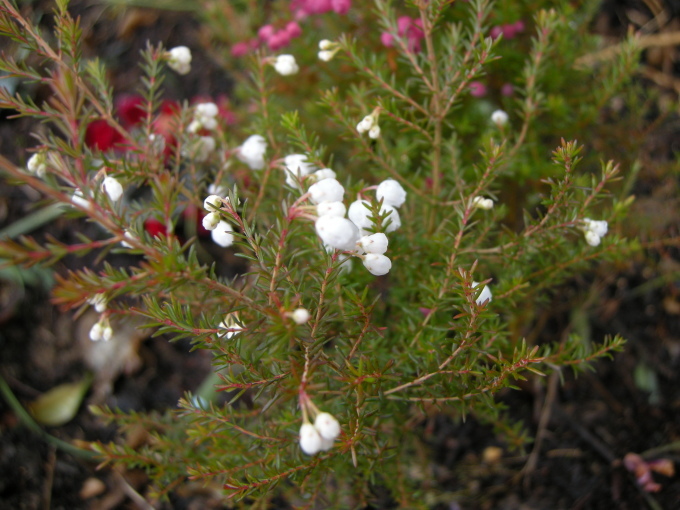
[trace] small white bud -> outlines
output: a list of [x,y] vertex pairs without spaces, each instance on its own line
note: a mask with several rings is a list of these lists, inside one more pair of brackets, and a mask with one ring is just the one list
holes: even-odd
[[509,117],[508,115],[505,111],[501,110],[497,110],[492,113],[491,118],[492,122],[498,126],[503,126],[508,123]]
[[206,161],[209,157],[211,153],[213,153],[216,147],[216,142],[214,138],[209,136],[200,136],[196,143],[196,151],[194,156],[197,162],[202,162]]
[[388,179],[380,183],[376,191],[376,196],[378,200],[383,200],[383,203],[396,207],[400,207],[405,202],[407,194],[399,182],[393,179]]
[[324,179],[314,184],[307,190],[310,195],[310,199],[314,204],[318,204],[322,202],[339,202],[343,200],[345,189],[336,179],[328,178],[329,179]]
[[601,237],[595,232],[590,230],[585,233],[585,237],[587,244],[594,247],[598,246],[601,242]]
[[317,216],[320,217],[325,216],[329,216],[344,217],[347,211],[346,207],[343,202],[338,201],[336,202],[323,202],[317,205]]
[[368,132],[368,136],[372,139],[376,139],[380,136],[381,130],[380,126],[376,124],[377,125],[372,126]]
[[317,182],[326,179],[331,179],[329,178],[335,179],[337,176],[333,170],[329,168],[324,168],[316,171],[312,175],[313,179]]
[[316,417],[314,424],[314,426],[322,438],[333,441],[340,435],[341,429],[339,423],[332,414],[325,412],[321,412]]
[[173,48],[166,53],[168,60],[168,66],[180,75],[185,75],[189,73],[191,69],[191,64],[192,58],[191,51],[185,46],[179,46],[174,48]]
[[298,308],[291,313],[291,317],[296,324],[301,325],[307,323],[311,317],[310,313],[307,309],[303,308]]
[[89,200],[85,198],[83,192],[78,188],[76,188],[71,198],[71,202],[75,205],[79,206],[86,209],[90,209],[92,206]]
[[[481,305],[488,300],[490,302],[492,298],[492,294],[488,286],[489,285],[485,285],[480,294],[476,300],[477,305]],[[475,289],[479,286],[478,282],[472,281],[472,288]]]
[[111,201],[115,202],[119,200],[123,194],[123,188],[119,181],[113,177],[107,176],[103,181],[102,185],[104,190],[111,200]]
[[273,64],[274,68],[279,74],[283,76],[287,76],[295,74],[300,70],[293,55],[284,54],[277,56]]
[[267,148],[267,143],[264,137],[260,135],[252,135],[244,141],[236,153],[237,158],[248,165],[253,170],[260,170],[264,168],[265,164],[264,156]]
[[234,241],[233,230],[230,224],[224,220],[220,220],[215,228],[212,230],[211,235],[212,240],[217,244],[222,247],[228,247],[232,245]]
[[330,50],[334,48],[336,44],[336,43],[333,42],[327,39],[325,39],[320,41],[318,46],[320,50]]
[[375,234],[369,235],[361,237],[357,243],[366,253],[374,254],[378,254],[382,255],[387,251],[388,245],[388,241],[387,236],[383,233],[377,233]]
[[103,328],[102,333],[102,340],[107,342],[111,339],[113,335],[113,331],[110,325],[107,325]]
[[223,200],[220,196],[214,195],[209,195],[204,201],[204,209],[209,212],[213,212],[220,209],[223,205]]
[[310,423],[303,423],[299,431],[300,438],[299,443],[303,452],[308,455],[314,455],[322,449],[322,439],[316,428]]
[[102,340],[103,336],[103,329],[104,329],[101,323],[97,321],[97,323],[93,325],[91,329],[90,328],[89,336],[92,341],[98,341]]
[[356,128],[358,132],[363,134],[363,133],[368,131],[373,127],[374,123],[374,117],[371,115],[369,115],[365,117],[357,124],[357,128]]
[[325,50],[323,51],[319,51],[318,54],[318,58],[323,61],[327,62],[331,60],[332,60],[336,53],[335,51],[331,51]]
[[216,228],[221,220],[219,213],[213,212],[208,214],[202,219],[202,223],[203,227],[207,230],[212,231]]
[[341,217],[325,215],[318,218],[315,223],[316,232],[324,243],[336,249],[351,251],[356,248],[356,242],[359,237],[359,232],[356,226],[350,221],[345,218]]
[[493,208],[494,204],[493,200],[485,198],[480,196],[477,196],[473,198],[471,203],[472,207],[477,208],[484,210],[489,210]]
[[392,265],[390,259],[384,255],[380,254],[376,254],[368,253],[363,258],[363,263],[367,270],[372,274],[377,276],[381,276],[387,274],[390,270]]
[[99,314],[105,311],[107,307],[107,301],[106,297],[103,293],[99,293],[92,297],[87,300],[88,304],[92,305]]

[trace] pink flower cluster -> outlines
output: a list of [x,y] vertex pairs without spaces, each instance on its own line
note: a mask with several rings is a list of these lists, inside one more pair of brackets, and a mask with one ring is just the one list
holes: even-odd
[[338,14],[347,14],[347,13],[351,7],[351,0],[292,0],[290,7],[295,14],[296,18],[300,19],[309,15],[326,13],[332,11]]
[[522,33],[525,29],[525,23],[521,20],[519,20],[514,23],[499,25],[493,27],[490,32],[490,36],[494,39],[498,38],[502,34],[505,39],[513,39],[517,34]]
[[[408,47],[409,51],[416,53],[421,50],[421,41],[424,37],[424,33],[422,27],[422,22],[420,19],[412,18],[408,16],[402,16],[397,19],[397,30],[399,37],[406,37],[408,40]],[[381,42],[387,47],[392,47],[394,44],[394,35],[388,32],[383,32],[381,36]]]

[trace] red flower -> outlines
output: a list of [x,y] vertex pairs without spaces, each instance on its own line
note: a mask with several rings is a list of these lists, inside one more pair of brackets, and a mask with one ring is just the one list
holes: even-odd
[[116,100],[116,107],[118,115],[124,126],[134,126],[140,124],[146,116],[146,112],[144,109],[144,100],[141,96],[123,95]]
[[106,151],[118,145],[122,145],[124,141],[123,136],[103,119],[99,119],[90,123],[86,128],[85,139],[85,143],[88,147],[98,149],[102,151]]

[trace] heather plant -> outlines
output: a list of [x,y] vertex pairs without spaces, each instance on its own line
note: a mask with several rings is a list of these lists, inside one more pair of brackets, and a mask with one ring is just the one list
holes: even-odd
[[[28,183],[75,221],[82,217],[98,226],[98,234],[75,245],[26,237],[0,242],[0,256],[11,265],[55,264],[64,257],[96,252],[103,266],[59,274],[53,300],[64,309],[94,308],[101,317],[89,333],[94,342],[116,341],[115,332],[126,321],[142,319],[151,332],[212,352],[217,396],[188,395],[162,415],[98,407],[91,411],[125,431],[143,425],[153,438],[137,448],[117,442],[90,445],[104,463],[142,467],[152,476],[155,499],[189,481],[220,485],[226,497],[261,506],[281,494],[295,507],[362,508],[372,487],[381,486],[404,508],[426,508],[426,485],[409,475],[421,461],[420,425],[429,412],[444,412],[455,420],[473,419],[492,425],[510,449],[522,450],[529,439],[522,423],[511,422],[496,394],[527,375],[582,368],[622,346],[622,337],[604,338],[592,346],[575,335],[539,346],[525,339],[537,313],[572,275],[586,272],[595,261],[615,260],[636,247],[615,232],[631,201],[615,182],[627,173],[587,145],[597,111],[626,84],[637,57],[633,43],[595,71],[574,67],[579,56],[594,45],[568,2],[549,2],[531,18],[528,3],[417,1],[404,3],[270,2],[265,13],[252,2],[210,2],[204,13],[219,52],[237,83],[228,110],[216,100],[169,102],[162,96],[165,76],[201,73],[192,67],[192,49],[152,41],[140,57],[140,95],[121,104],[100,61],[82,57],[78,22],[69,15],[66,1],[56,1],[53,32],[41,31],[8,0],[2,0],[0,32],[15,45],[0,61],[7,75],[51,88],[51,98],[43,104],[0,88],[0,106],[43,122],[21,167],[2,159],[1,166],[16,182]],[[228,275],[218,273],[215,259],[227,251],[244,261]],[[137,257],[127,268],[109,265],[107,255],[120,252]]]

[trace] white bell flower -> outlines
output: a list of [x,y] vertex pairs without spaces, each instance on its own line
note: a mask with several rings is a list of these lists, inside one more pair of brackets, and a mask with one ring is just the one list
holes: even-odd
[[377,233],[375,234],[367,235],[360,238],[357,244],[362,248],[364,252],[371,254],[383,254],[387,251],[388,245],[388,237],[383,233]]
[[310,195],[310,199],[315,205],[323,202],[339,202],[343,200],[345,189],[336,179],[331,178],[327,178],[316,183],[309,187],[308,192]]
[[381,276],[387,274],[390,270],[392,266],[391,260],[385,256],[386,255],[369,253],[363,256],[363,263],[367,270],[372,274],[377,276]]
[[211,235],[212,240],[217,244],[222,247],[228,247],[232,245],[234,241],[233,230],[230,224],[224,220],[220,220],[215,228],[212,230]]
[[123,188],[119,181],[113,177],[107,176],[103,181],[102,186],[104,190],[111,200],[111,201],[115,202],[119,200],[123,194]]
[[264,156],[267,148],[267,143],[264,137],[260,135],[252,135],[245,140],[236,153],[238,159],[249,166],[253,170],[261,170],[264,168],[265,164]]
[[299,69],[294,56],[287,54],[277,56],[273,64],[274,68],[279,74],[283,76],[287,76],[292,75],[298,73]]
[[336,418],[332,414],[325,412],[321,412],[315,417],[314,426],[321,437],[328,440],[334,441],[340,434],[341,430],[340,425]]
[[376,191],[376,196],[378,200],[383,200],[383,203],[399,208],[405,202],[407,194],[399,182],[393,179],[387,179],[379,184]]
[[493,123],[500,127],[506,125],[509,119],[508,114],[504,111],[499,109],[494,111],[491,116],[491,119]]
[[296,324],[300,325],[304,324],[308,322],[311,316],[310,312],[304,308],[298,308],[292,312],[290,316]]
[[318,218],[315,223],[316,232],[324,243],[333,248],[348,251],[353,251],[356,247],[356,242],[359,237],[359,232],[356,226],[350,221],[345,218],[326,215]]
[[169,50],[166,54],[168,61],[168,66],[180,75],[185,75],[189,73],[191,69],[191,64],[192,58],[191,51],[185,46],[179,46]]
[[320,217],[325,216],[329,216],[344,217],[347,211],[346,207],[343,202],[337,201],[335,202],[323,202],[317,205],[317,216]]
[[310,423],[303,423],[299,431],[300,438],[299,443],[303,452],[308,455],[314,455],[322,450],[322,439],[316,428]]
[[[490,288],[486,284],[480,294],[476,300],[477,305],[481,305],[488,300],[490,302],[492,298],[492,294]],[[473,281],[472,284],[472,289],[477,289],[480,283]]]
[[221,220],[219,213],[213,212],[208,214],[202,219],[202,223],[203,227],[207,230],[212,231],[216,228]]

